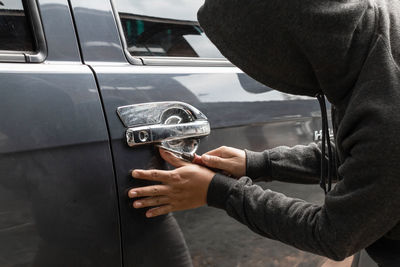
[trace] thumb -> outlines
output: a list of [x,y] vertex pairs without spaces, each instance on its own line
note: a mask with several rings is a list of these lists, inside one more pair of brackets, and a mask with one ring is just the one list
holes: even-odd
[[172,153],[168,151],[161,148],[159,148],[159,151],[162,158],[167,162],[176,168],[178,168],[189,164],[189,163],[179,158]]
[[207,154],[203,154],[201,157],[202,160],[204,164],[208,167],[215,168],[223,170],[226,170],[228,163],[227,165],[227,160],[217,156],[212,156]]

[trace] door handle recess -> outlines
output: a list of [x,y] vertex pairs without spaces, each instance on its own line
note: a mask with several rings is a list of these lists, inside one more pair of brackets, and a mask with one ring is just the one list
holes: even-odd
[[[127,128],[126,135],[127,144],[132,147],[139,145],[155,143],[162,143],[168,145],[180,146],[176,140],[182,140],[199,139],[210,134],[210,125],[206,116],[193,106],[182,102],[151,102],[120,107],[116,110],[121,120]],[[189,145],[193,146],[193,142]],[[182,142],[181,146],[185,146]],[[194,146],[197,148],[196,143]]]

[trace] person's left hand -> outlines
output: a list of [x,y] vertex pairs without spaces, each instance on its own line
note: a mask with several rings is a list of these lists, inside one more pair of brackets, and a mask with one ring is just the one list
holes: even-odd
[[162,182],[162,184],[130,189],[127,195],[131,198],[142,197],[134,202],[132,207],[136,208],[153,207],[146,212],[146,217],[153,217],[165,214],[174,211],[190,209],[199,207],[205,205],[207,196],[208,187],[215,173],[204,167],[184,161],[176,157],[172,154],[160,148],[160,153],[163,159],[176,168],[175,170],[166,171],[164,170],[133,170],[131,175],[135,178]]

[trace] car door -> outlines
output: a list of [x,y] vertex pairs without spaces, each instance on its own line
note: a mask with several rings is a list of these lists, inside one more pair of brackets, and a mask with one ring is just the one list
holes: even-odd
[[[129,170],[137,168],[166,168],[153,143],[128,147],[126,133],[129,124],[117,115],[117,108],[141,104],[141,109],[132,109],[129,119],[141,121],[134,126],[149,126],[158,122],[148,118],[164,114],[173,105],[190,105],[204,114],[211,126],[211,134],[200,142],[198,154],[223,145],[259,151],[280,145],[306,144],[314,141],[314,133],[320,129],[318,103],[313,99],[284,94],[267,87],[250,78],[226,60],[206,37],[196,20],[196,12],[203,1],[136,0],[130,1],[90,0],[86,1],[70,0],[75,20],[84,62],[92,68],[95,74],[102,99],[109,129],[118,189],[124,266],[153,266],[156,257],[163,261],[162,249],[169,248],[161,230],[164,218],[146,219],[143,211],[134,210],[126,194],[129,188],[147,184],[131,179]],[[321,257],[303,252],[274,241],[257,236],[219,210],[205,207],[194,210],[174,213],[181,228],[195,266],[265,266],[266,261],[273,266],[293,266],[297,264],[318,265],[326,260]],[[316,203],[323,199],[323,192],[316,186],[303,186],[272,182],[263,186]],[[140,138],[146,144],[149,137],[145,134]],[[177,110],[173,115],[181,116]],[[142,117],[146,113],[148,120]]]
[[118,206],[111,154],[106,124],[93,73],[90,68],[82,64],[79,49],[67,0],[0,0],[0,213],[0,266],[121,266],[120,236],[118,218]]

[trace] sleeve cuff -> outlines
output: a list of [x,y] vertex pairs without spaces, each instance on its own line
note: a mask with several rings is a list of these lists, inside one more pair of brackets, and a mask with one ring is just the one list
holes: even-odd
[[223,175],[219,173],[217,173],[212,179],[208,189],[207,197],[207,201],[208,205],[214,207],[222,209],[225,209],[227,199],[230,193],[231,187],[232,189],[237,182],[237,180],[231,178]]
[[268,150],[261,152],[256,152],[248,150],[245,150],[246,156],[246,176],[247,176],[253,179],[256,179],[261,177],[271,179],[271,175],[270,170],[271,172],[270,163],[270,159]]

